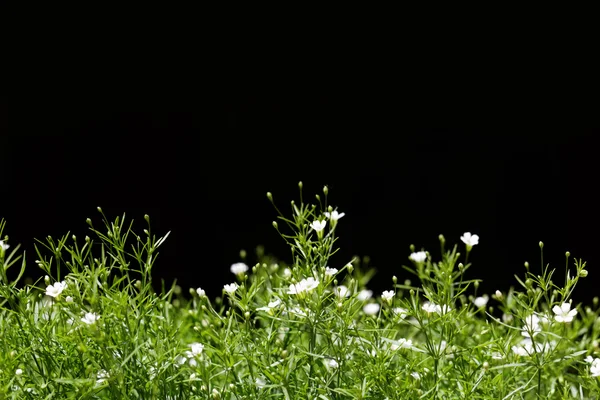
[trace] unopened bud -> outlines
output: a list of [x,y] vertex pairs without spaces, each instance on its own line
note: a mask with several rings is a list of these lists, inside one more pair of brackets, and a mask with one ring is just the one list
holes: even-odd
[[396,284],[397,284],[397,278],[398,277],[394,276],[392,278],[393,283]]
[[325,195],[326,197],[328,194],[328,187],[326,186],[323,187],[323,192]]
[[150,219],[150,218],[148,214],[146,214],[145,213],[144,218],[148,223]]
[[239,255],[240,253],[240,257],[243,261],[246,258],[247,254],[247,252],[243,249],[241,249]]
[[90,218],[87,218],[86,221],[87,224],[91,226],[92,224],[92,222]]
[[542,250],[544,246],[544,243],[541,241],[539,242],[539,246]]
[[438,237],[441,243],[445,243],[445,238],[441,233]]
[[503,295],[501,291],[497,290],[496,289],[495,296],[496,294],[496,299],[501,300],[503,299]]
[[528,269],[529,269],[529,264],[526,260],[524,263],[525,268]]
[[50,279],[48,275],[45,275],[44,277],[44,281],[46,285],[48,285],[50,281]]
[[76,235],[72,235],[72,240],[75,241],[76,241]]
[[579,276],[583,278],[587,277],[588,275],[588,271],[584,269],[583,268],[580,272],[579,270]]
[[302,190],[303,186],[303,185],[302,181],[299,181],[298,184],[299,189]]
[[276,221],[273,221],[272,224],[275,229],[278,229],[278,225]]
[[102,208],[98,206],[97,209],[98,212],[102,213]]
[[266,195],[269,201],[273,201],[273,197],[271,192],[267,192]]
[[347,264],[347,269],[349,273],[352,273],[354,269],[353,265],[351,264]]
[[248,320],[249,320],[251,315],[250,312],[246,311],[244,314],[245,319]]
[[568,250],[565,254],[565,255],[567,258],[570,257],[570,253]]

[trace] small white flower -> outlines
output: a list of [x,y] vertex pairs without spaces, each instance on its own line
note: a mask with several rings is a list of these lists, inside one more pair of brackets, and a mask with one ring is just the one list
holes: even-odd
[[291,277],[292,273],[290,269],[289,268],[285,268],[283,271],[283,277],[287,279],[287,278]]
[[395,295],[394,291],[388,290],[389,291],[384,291],[381,296],[383,300],[389,303],[392,301]]
[[233,274],[237,275],[241,275],[248,271],[249,268],[248,267],[245,263],[240,263],[235,263],[231,265],[230,270]]
[[335,293],[339,298],[343,298],[351,296],[350,295],[350,291],[346,286],[342,285],[341,285],[333,289]]
[[71,296],[67,296],[65,299],[65,300],[67,303],[71,303],[73,302],[73,298]]
[[369,300],[372,297],[373,293],[371,290],[366,290],[366,289],[360,291],[357,297],[358,300],[363,301]]
[[499,301],[501,301],[503,299],[503,295],[501,291],[500,290],[496,290],[495,293],[495,298]]
[[61,281],[63,282],[57,282],[52,285],[47,286],[45,294],[52,297],[56,298],[57,297],[61,294],[66,287],[67,285],[65,281]]
[[415,380],[420,380],[421,378],[420,374],[417,372],[412,372],[411,375]]
[[489,298],[487,295],[486,295],[475,298],[473,301],[474,305],[478,308],[482,308],[486,306],[488,302]]
[[469,232],[465,232],[461,237],[460,239],[468,246],[466,247],[471,247],[478,244],[479,242],[479,236],[477,235],[473,235]]
[[425,251],[421,251],[417,252],[413,252],[409,257],[409,259],[417,263],[421,263],[425,261],[427,259],[427,255]]
[[97,384],[101,384],[106,381],[109,377],[109,376],[108,372],[104,370],[99,370],[96,376],[96,382]]
[[363,308],[363,312],[367,315],[371,316],[375,315],[379,312],[380,308],[380,305],[376,303],[368,303],[370,304],[366,304]]
[[336,221],[343,217],[346,214],[344,213],[338,213],[337,209],[336,211],[335,209],[332,213],[326,212],[324,213],[326,217],[332,220],[332,221]]
[[408,312],[406,309],[399,307],[397,307],[392,310],[395,315],[399,316],[399,318],[403,319],[407,316]]
[[521,334],[526,337],[536,336],[541,330],[540,324],[541,320],[537,315],[533,314],[525,318],[524,325],[522,329]]
[[326,267],[325,271],[325,275],[329,277],[333,276],[338,273],[338,270],[335,268]]
[[300,294],[306,292],[311,291],[317,287],[320,282],[312,277],[304,279],[298,283],[290,285],[287,294]]
[[593,364],[594,358],[590,355],[588,355],[585,359],[584,361],[591,364],[592,362]]
[[592,377],[600,377],[600,360],[599,358],[595,358],[592,362],[590,368],[590,373]]
[[571,303],[564,303],[560,306],[556,305],[551,310],[556,314],[554,319],[558,322],[568,323],[573,321],[574,316],[578,313],[576,309],[571,310]]
[[499,360],[503,359],[503,357],[501,353],[497,352],[493,352],[491,356],[493,358],[491,359]]
[[512,351],[518,356],[529,356],[530,352],[527,351],[529,350],[524,347],[526,346],[521,345],[519,346],[516,345],[512,346]]
[[5,251],[11,246],[7,244],[2,240],[0,240],[0,251],[4,252]]
[[18,376],[22,375],[23,373],[22,369],[18,368],[20,369],[15,370],[15,374]]
[[312,222],[310,226],[317,232],[322,232],[325,227],[327,222],[326,220],[320,221],[316,220]]
[[188,357],[195,357],[201,355],[203,351],[204,347],[204,345],[200,343],[195,342],[191,344],[190,345],[191,351],[188,351]]
[[326,361],[328,367],[332,369],[337,369],[339,366],[338,362],[334,359],[330,359]]
[[182,365],[186,363],[187,359],[186,357],[180,355],[176,357],[175,361],[177,365]]
[[82,319],[81,317],[81,321],[89,325],[93,324],[101,317],[95,313],[91,313],[89,312],[85,314],[85,315]]
[[224,285],[224,290],[229,294],[233,294],[238,288],[239,287],[237,283],[230,283],[232,284],[228,284]]
[[430,313],[439,313],[441,312],[441,308],[439,305],[429,302],[427,302],[422,305],[422,308],[425,312]]
[[265,306],[257,308],[257,311],[264,311],[272,315],[274,309],[280,306],[281,304],[281,300],[279,299],[275,299],[274,301],[270,301],[267,306]]
[[199,297],[204,297],[206,295],[205,290],[204,290],[201,288],[197,288],[196,291]]

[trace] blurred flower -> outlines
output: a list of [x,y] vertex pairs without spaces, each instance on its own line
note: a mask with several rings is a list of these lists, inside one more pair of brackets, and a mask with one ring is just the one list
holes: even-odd
[[357,296],[358,300],[363,301],[369,300],[372,297],[373,293],[371,290],[368,290],[364,289],[366,290],[361,290]]
[[336,221],[343,217],[346,214],[344,213],[338,213],[337,209],[332,212],[331,213],[327,212],[324,212],[325,216],[333,221]]
[[265,306],[255,309],[258,311],[264,311],[272,315],[273,313],[273,309],[278,307],[281,305],[281,301],[280,299],[276,299],[273,301],[269,302],[267,306]]
[[409,258],[411,260],[417,263],[419,263],[423,262],[427,259],[427,255],[425,251],[418,251],[420,252],[415,252],[410,255]]
[[388,290],[389,291],[384,291],[381,296],[383,300],[387,302],[387,303],[391,303],[395,295],[394,291]]
[[335,268],[326,267],[325,271],[325,275],[330,277],[336,274],[337,274],[338,270]]
[[7,249],[11,246],[7,244],[2,240],[0,240],[0,252],[3,252],[7,250]]
[[390,348],[394,351],[398,349],[405,348],[412,348],[413,346],[412,340],[403,338],[401,338],[396,341],[393,341]]
[[478,308],[482,308],[486,306],[488,302],[489,298],[487,295],[486,295],[475,298],[473,301],[474,305]]
[[206,295],[205,290],[204,290],[201,288],[197,288],[196,291],[199,297],[204,297]]
[[380,308],[380,305],[376,303],[368,303],[370,304],[366,304],[363,308],[363,310],[366,315],[371,315],[369,316],[375,315],[379,312]]
[[68,303],[72,303],[74,301],[72,297],[71,296],[67,296],[65,299],[66,302]]
[[235,263],[231,265],[230,270],[233,274],[238,275],[244,274],[244,273],[248,271],[249,268],[248,267],[245,263],[240,263],[242,262],[238,263]]
[[397,307],[392,310],[394,314],[399,316],[400,318],[404,319],[408,313],[409,312],[405,309],[400,307]]
[[334,359],[330,359],[326,361],[326,365],[330,368],[333,369],[337,369],[339,366],[338,362]]
[[108,372],[102,369],[103,370],[98,371],[96,378],[97,379],[96,382],[97,384],[101,384],[106,381],[105,380],[109,378],[109,376]]
[[95,313],[91,313],[89,312],[85,314],[85,315],[82,319],[81,317],[81,321],[89,325],[94,324],[98,319],[99,321],[100,316]]
[[339,286],[335,288],[334,287],[334,291],[337,296],[341,298],[347,297],[350,295],[350,291],[346,286],[342,285]]

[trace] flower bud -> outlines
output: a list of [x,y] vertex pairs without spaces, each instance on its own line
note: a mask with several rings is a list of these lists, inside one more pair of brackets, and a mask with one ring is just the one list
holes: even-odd
[[583,268],[580,272],[579,270],[579,276],[583,278],[587,277],[588,275],[588,271],[584,269]]
[[397,277],[394,275],[392,278],[393,283],[396,284],[397,284]]
[[44,281],[47,286],[50,283],[50,279],[48,275],[45,275],[44,277]]
[[301,190],[303,189],[303,185],[302,181],[299,181],[298,184],[299,189]]
[[323,192],[325,195],[326,197],[328,194],[328,187],[326,186],[323,187]]
[[539,245],[540,249],[543,249],[544,245],[545,244],[541,241],[540,240]]
[[567,258],[570,257],[570,253],[568,250],[565,254],[565,255]]
[[278,229],[278,225],[276,221],[273,221],[272,224],[275,229]]
[[243,249],[241,249],[239,255],[240,253],[240,257],[243,261],[246,258],[247,254],[247,252]]

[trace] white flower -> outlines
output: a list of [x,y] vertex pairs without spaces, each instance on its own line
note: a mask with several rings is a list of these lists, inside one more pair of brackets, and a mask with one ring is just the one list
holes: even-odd
[[325,271],[325,275],[329,277],[333,276],[333,275],[337,274],[338,270],[335,268],[326,267]]
[[15,370],[15,374],[18,376],[22,375],[23,373],[22,369],[18,368],[20,369]]
[[523,336],[528,337],[534,336],[541,332],[540,322],[542,322],[540,318],[537,315],[533,314],[527,317],[526,317],[524,322],[524,326],[521,333]]
[[106,381],[105,380],[109,378],[109,376],[108,372],[104,370],[99,370],[96,377],[96,382],[97,384],[101,384]]
[[412,372],[411,375],[415,380],[420,380],[421,378],[420,374],[417,372]]
[[389,291],[384,291],[381,296],[383,300],[389,303],[392,301],[395,295],[394,291],[388,290]]
[[430,313],[434,313],[432,312],[439,313],[441,312],[441,308],[439,305],[429,302],[427,302],[422,305],[422,308],[425,312]]
[[272,310],[275,308],[279,307],[281,304],[281,300],[279,299],[275,299],[274,301],[270,301],[267,306],[262,306],[264,307],[257,308],[257,311],[264,311],[270,314],[274,313],[273,312]]
[[592,362],[590,368],[590,373],[592,377],[600,377],[600,360],[599,358],[595,358]]
[[364,289],[366,290],[361,290],[357,296],[358,300],[363,301],[369,300],[372,297],[373,293],[371,290],[368,290]]
[[336,221],[343,217],[346,214],[344,213],[337,213],[339,212],[335,210],[331,213],[327,212],[324,213],[326,217],[334,221]]
[[230,294],[236,293],[235,292],[238,288],[239,287],[237,283],[230,283],[232,284],[228,284],[224,285],[224,291]]
[[369,316],[375,315],[379,312],[380,308],[380,305],[376,303],[368,303],[370,304],[366,304],[363,308],[363,312],[367,315],[371,315]]
[[503,357],[501,353],[497,352],[493,352],[491,356],[493,358],[491,359],[499,360],[503,359]]
[[71,303],[73,302],[73,298],[71,296],[67,296],[65,299],[65,300],[67,303]]
[[556,305],[551,309],[556,314],[554,319],[558,322],[568,323],[573,321],[574,316],[578,313],[576,309],[571,310],[571,303],[564,303],[560,306]]
[[63,282],[57,282],[52,285],[47,286],[45,294],[47,295],[55,298],[59,296],[66,287],[67,286],[64,280]]
[[518,346],[514,345],[513,347],[512,345],[512,351],[518,356],[527,356],[530,354],[527,349],[523,346]]
[[197,288],[196,291],[199,297],[204,297],[206,295],[205,290],[204,290],[201,288]]
[[231,265],[230,270],[233,274],[238,275],[244,274],[244,273],[248,271],[249,268],[248,267],[245,263],[240,263],[242,262],[238,263],[235,263]]
[[394,351],[402,348],[407,348],[409,349],[413,347],[413,345],[412,340],[403,338],[401,338],[396,341],[392,342],[390,349]]
[[322,232],[325,227],[327,222],[326,220],[320,221],[316,220],[312,222],[310,226],[317,232]]
[[392,310],[394,314],[399,316],[402,319],[404,319],[408,313],[409,312],[405,309],[400,307],[397,307]]
[[585,358],[584,362],[585,360],[586,362],[591,364],[592,363],[594,362],[594,358],[590,355],[589,355]]
[[487,295],[486,295],[475,298],[473,301],[474,305],[478,308],[482,308],[486,306],[488,302],[489,298]]
[[333,369],[337,369],[339,366],[338,362],[334,359],[328,359],[326,363],[329,368]]
[[423,262],[427,259],[427,255],[425,251],[421,251],[417,252],[413,252],[409,257],[409,259],[417,263],[419,263]]
[[350,291],[346,286],[342,285],[339,286],[335,288],[334,287],[334,291],[337,296],[341,298],[348,297],[350,296]]
[[85,315],[82,319],[81,317],[81,321],[89,325],[93,324],[101,317],[95,313],[91,313],[89,312],[85,314]]
[[195,342],[191,344],[190,345],[191,351],[187,351],[188,358],[191,357],[195,357],[201,355],[203,351],[204,347],[204,345],[200,343]]
[[312,277],[310,277],[303,280],[296,284],[290,284],[287,294],[300,294],[306,292],[311,291],[317,287],[320,282]]
[[291,277],[292,273],[290,269],[289,268],[285,268],[283,271],[283,274],[284,278],[288,278]]
[[7,250],[7,249],[11,246],[7,244],[2,240],[0,240],[0,250],[3,252]]
[[473,235],[469,232],[465,232],[461,237],[460,239],[468,246],[466,247],[471,247],[478,244],[479,242],[479,236],[477,235]]

